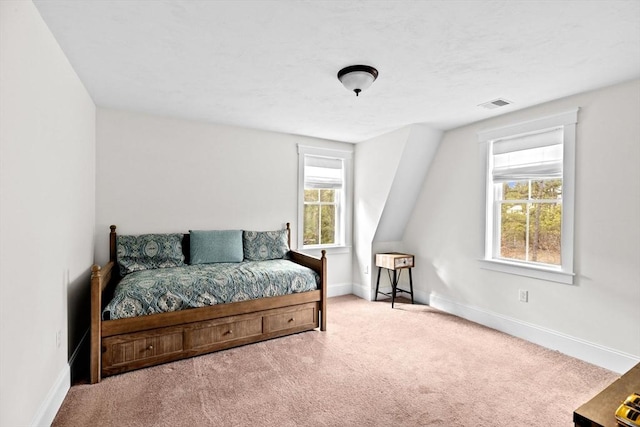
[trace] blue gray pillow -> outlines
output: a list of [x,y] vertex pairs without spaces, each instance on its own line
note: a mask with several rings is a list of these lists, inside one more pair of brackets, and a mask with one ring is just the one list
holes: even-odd
[[136,236],[130,235],[118,235],[116,239],[117,251],[117,260],[120,270],[122,276],[136,271],[160,268],[164,268],[175,267],[184,265],[184,256],[182,250],[182,234],[174,233],[176,234],[145,234]]
[[289,251],[288,240],[288,233],[286,229],[281,230],[259,232],[253,231],[243,231],[243,237],[244,259],[247,261],[260,261],[276,259],[283,259]]
[[241,230],[209,230],[205,231],[197,230],[190,231],[190,261],[192,265],[197,264],[232,262],[243,262],[243,243]]

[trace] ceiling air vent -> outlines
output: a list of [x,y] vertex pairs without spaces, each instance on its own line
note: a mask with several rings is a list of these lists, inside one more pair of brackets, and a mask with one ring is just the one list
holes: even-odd
[[512,102],[501,98],[500,98],[478,105],[487,109],[493,109],[501,107],[512,104]]

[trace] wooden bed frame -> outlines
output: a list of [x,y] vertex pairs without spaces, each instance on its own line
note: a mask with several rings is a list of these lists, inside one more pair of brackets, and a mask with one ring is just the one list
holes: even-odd
[[[318,328],[322,331],[326,331],[326,310],[327,294],[326,277],[327,265],[326,254],[324,250],[320,259],[294,251],[289,251],[289,258],[294,262],[312,269],[320,275],[320,289],[312,291],[184,310],[115,320],[102,320],[102,310],[110,300],[116,285],[121,279],[116,261],[116,226],[112,225],[110,235],[110,260],[105,266],[93,265],[91,277],[91,332],[90,375],[92,384],[100,381],[102,377],[247,344]],[[185,234],[182,241],[186,264],[189,260],[189,234]],[[290,243],[290,223],[286,224]]]

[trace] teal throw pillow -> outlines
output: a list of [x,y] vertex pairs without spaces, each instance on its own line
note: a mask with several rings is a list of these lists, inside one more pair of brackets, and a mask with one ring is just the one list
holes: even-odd
[[190,261],[192,265],[199,264],[231,262],[243,262],[242,230],[210,230],[206,231],[194,230],[190,230]]

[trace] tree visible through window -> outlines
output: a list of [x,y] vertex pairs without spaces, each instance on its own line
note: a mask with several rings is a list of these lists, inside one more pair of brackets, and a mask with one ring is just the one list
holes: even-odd
[[497,201],[500,205],[500,257],[502,258],[556,265],[561,265],[561,259],[562,179],[552,179],[550,180],[530,180],[514,181],[501,184],[502,200]]
[[337,190],[333,189],[304,189],[304,245],[335,244],[336,238]]

